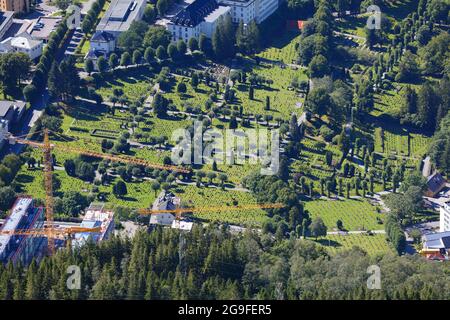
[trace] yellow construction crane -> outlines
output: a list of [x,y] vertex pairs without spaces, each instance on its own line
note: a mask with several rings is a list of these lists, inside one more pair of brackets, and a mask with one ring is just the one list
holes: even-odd
[[[8,141],[12,144],[18,143],[32,146],[43,150],[44,156],[44,178],[45,192],[46,224],[49,229],[53,229],[53,221],[54,207],[52,181],[52,171],[53,166],[51,152],[55,148],[59,150],[108,160],[116,162],[126,163],[130,163],[158,169],[173,171],[184,173],[190,173],[190,170],[185,169],[174,166],[155,164],[144,160],[122,155],[119,156],[89,151],[78,148],[60,145],[51,144],[49,138],[49,130],[44,128],[44,139],[43,143],[24,139],[10,135]],[[55,251],[55,238],[50,236],[48,238],[48,246],[49,252],[53,254]]]
[[46,150],[50,149],[57,149],[61,151],[98,158],[107,160],[115,162],[135,164],[136,165],[141,165],[147,167],[151,167],[156,169],[172,171],[182,173],[189,173],[192,171],[177,166],[156,164],[145,160],[124,155],[113,155],[105,153],[96,152],[85,150],[81,148],[72,147],[64,145],[57,144],[46,144],[45,136],[50,132],[46,129],[44,131],[44,143],[24,139],[17,137],[13,136],[9,136],[9,142],[12,144],[17,143],[29,145],[38,148]]
[[[57,228],[51,227],[52,228],[45,227],[43,228],[27,229],[5,230],[0,230],[0,235],[21,236],[44,237],[48,238],[48,242],[49,244],[51,239],[53,243],[53,251],[55,239],[67,240],[66,244],[70,247],[71,243],[72,236],[77,233],[86,233],[84,232],[93,233],[97,233],[101,232],[101,227],[90,228],[80,227]],[[49,247],[50,250],[50,244]]]
[[180,220],[182,218],[182,214],[186,213],[205,212],[217,212],[240,211],[244,210],[265,209],[269,209],[282,208],[286,206],[281,203],[267,203],[265,204],[257,204],[237,206],[223,206],[201,207],[183,208],[179,208],[171,210],[144,209],[139,209],[137,212],[142,215],[162,214],[169,213],[175,214],[176,219]]

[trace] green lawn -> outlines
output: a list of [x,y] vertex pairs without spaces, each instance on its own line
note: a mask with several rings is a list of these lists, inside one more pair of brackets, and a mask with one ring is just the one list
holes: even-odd
[[[180,197],[182,201],[194,206],[201,207],[220,207],[220,208],[229,206],[240,205],[251,205],[256,204],[256,199],[250,194],[252,193],[223,190],[216,188],[210,188],[204,187],[198,188],[194,186],[179,186],[172,190]],[[219,221],[252,226],[259,226],[267,219],[266,212],[261,209],[257,209],[222,212],[211,209],[211,211],[205,212],[199,212],[195,214],[196,218],[204,219],[208,221]]]
[[378,255],[382,255],[393,251],[386,240],[386,236],[383,234],[365,235],[367,234],[353,234],[351,235],[330,235],[317,239],[316,242],[322,245],[332,254],[337,253],[341,251],[350,249],[353,247],[358,247],[362,249],[372,256]]
[[[288,89],[292,81],[296,76],[300,80],[308,80],[305,72],[301,69],[296,70],[289,67],[283,69],[278,66],[265,65],[253,68],[253,72],[266,78],[273,80],[273,84],[269,86],[265,85],[261,88],[259,87],[254,90],[254,100],[249,100],[249,85],[238,83],[235,87],[237,100],[235,103],[244,106],[244,113],[261,114],[271,114],[274,118],[279,117],[288,119],[293,112],[301,113],[302,109],[296,104],[304,102],[304,98],[299,97],[299,94],[294,91]],[[270,110],[265,110],[265,104],[267,95],[270,99]]]
[[344,200],[319,200],[309,201],[305,203],[305,209],[308,210],[312,219],[320,216],[328,228],[328,231],[337,230],[336,222],[339,218],[343,223],[344,228],[349,231],[362,230],[375,230],[384,229],[383,225],[377,223],[376,217],[384,218],[382,214],[376,212],[376,208],[365,200],[361,199],[348,199]]

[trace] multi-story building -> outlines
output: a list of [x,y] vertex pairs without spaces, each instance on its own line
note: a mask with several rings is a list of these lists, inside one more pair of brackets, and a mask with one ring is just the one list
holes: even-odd
[[14,12],[10,11],[2,12],[0,10],[0,39],[2,39],[5,34],[9,28],[10,28],[13,23],[13,18]]
[[242,20],[245,25],[256,19],[257,15],[257,0],[220,0],[221,4],[231,7],[231,16],[234,23],[238,23]]
[[[21,235],[0,234],[0,261],[6,263],[9,261],[16,263],[20,262],[24,265],[28,265],[32,260],[33,258],[40,259],[44,253],[47,244],[47,240],[45,237],[41,237]],[[17,199],[1,230],[4,231],[12,232],[16,230],[23,230],[43,228],[45,219],[44,210],[43,208],[35,208],[33,198],[22,197]]]
[[450,231],[450,201],[446,201],[440,208],[440,232],[446,232]]
[[95,228],[100,227],[100,232],[96,233],[88,232],[75,234],[75,240],[73,241],[74,247],[80,246],[90,239],[96,243],[108,239],[113,232],[115,227],[114,218],[114,212],[110,210],[105,210],[104,204],[100,203],[92,203],[86,211],[85,215],[82,222],[80,226],[84,228]]
[[167,29],[171,32],[173,41],[181,39],[187,42],[190,38],[199,37],[203,32],[207,37],[211,37],[214,30],[220,18],[231,11],[231,7],[220,6],[216,0],[196,0],[189,5],[175,16],[171,20],[167,25]]
[[43,47],[43,41],[39,40],[33,39],[31,35],[27,33],[23,33],[14,37],[7,38],[0,43],[0,52],[19,52],[24,53],[30,57],[33,61],[42,55]]
[[[162,191],[154,202],[151,209],[155,211],[160,210],[175,210],[180,204],[181,200],[172,193],[170,192]],[[160,213],[156,214],[152,214],[150,218],[150,225],[155,225],[172,226],[172,224],[175,220],[175,215],[171,213]]]
[[193,37],[198,37],[202,33],[209,37],[211,37],[220,18],[229,13],[234,23],[242,22],[247,24],[254,20],[257,23],[261,23],[278,9],[278,0],[196,0],[181,11],[166,24],[166,28],[172,33],[172,39],[175,41],[181,39],[187,41]]
[[135,21],[141,20],[147,3],[146,0],[112,0],[111,4],[99,23],[93,36],[90,43],[90,51],[100,51],[107,54],[114,50],[116,46],[117,40],[120,34],[128,30],[134,20]]
[[436,260],[449,260],[450,246],[450,232],[446,232],[432,233],[424,235],[422,238],[423,249],[419,253],[429,259]]
[[30,0],[0,0],[0,10],[5,11],[12,11],[16,13],[24,12],[28,12],[30,8]]

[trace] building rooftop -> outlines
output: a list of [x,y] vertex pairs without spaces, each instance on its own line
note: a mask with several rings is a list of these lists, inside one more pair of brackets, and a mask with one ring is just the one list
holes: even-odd
[[[4,231],[14,231],[17,227],[22,219],[27,213],[28,208],[29,208],[33,201],[31,198],[18,198],[10,214],[7,218],[1,230]],[[3,234],[4,235],[0,235],[0,255],[5,250],[7,245],[11,238],[11,235],[7,235]]]
[[99,31],[122,32],[127,31],[133,21],[137,20],[139,11],[139,8],[146,4],[146,0],[112,0],[110,5],[108,9],[97,26],[96,30]]
[[28,28],[28,32],[33,38],[37,39],[48,40],[50,35],[56,28],[62,19],[58,17],[40,16],[37,21]]
[[180,199],[173,194],[174,193],[162,191],[158,197],[153,204],[152,209],[155,210],[173,210],[177,208],[177,207],[180,203]]
[[38,46],[42,43],[42,40],[35,40],[31,38],[32,37],[25,33],[21,35],[16,37],[11,38],[11,46],[28,50],[30,50]]
[[[216,0],[196,0],[185,8],[185,9],[179,12],[176,16],[171,19],[171,22],[174,24],[192,27],[196,26],[202,22],[207,17],[219,8],[219,6]],[[214,16],[210,17],[213,18]]]
[[430,191],[435,192],[433,193],[440,191],[440,190],[446,182],[445,180],[440,173],[436,172],[430,176],[427,181],[427,185]]
[[446,231],[448,232],[443,232],[427,234],[422,237],[423,241],[424,248],[431,249],[450,249],[450,231]]
[[191,231],[193,226],[193,222],[182,221],[178,220],[174,220],[172,223],[172,224],[171,228],[176,229],[178,229],[184,231]]
[[223,6],[219,6],[219,7],[204,18],[205,21],[210,23],[214,22],[220,17],[224,14],[230,11],[230,7]]
[[2,118],[6,116],[11,109],[21,112],[22,109],[25,108],[26,103],[22,101],[14,101],[0,100],[0,118]]
[[5,28],[8,23],[8,21],[12,19],[14,14],[14,12],[12,11],[0,11],[0,30],[4,30],[2,29]]
[[92,37],[91,40],[92,41],[108,42],[114,40],[114,36],[111,33],[103,31],[96,31]]

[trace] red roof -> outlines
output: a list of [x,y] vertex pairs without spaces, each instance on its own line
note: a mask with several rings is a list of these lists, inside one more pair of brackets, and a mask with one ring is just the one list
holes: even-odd
[[290,30],[302,30],[304,25],[305,21],[301,20],[288,20],[287,23],[287,29]]

